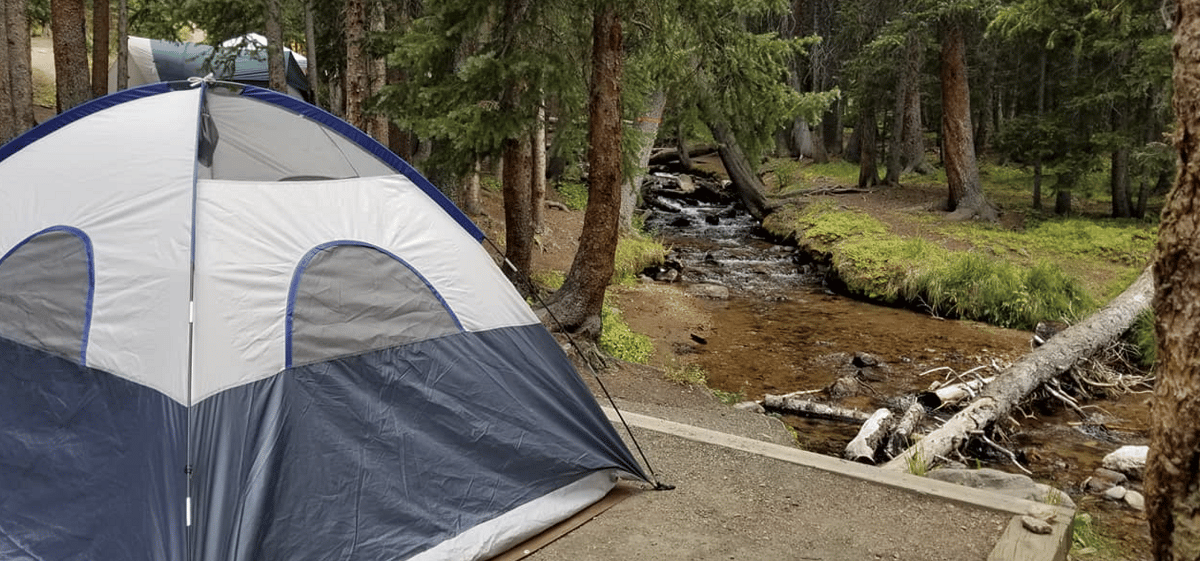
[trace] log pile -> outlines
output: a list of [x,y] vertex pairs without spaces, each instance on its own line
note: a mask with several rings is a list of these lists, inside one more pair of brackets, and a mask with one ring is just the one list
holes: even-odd
[[[939,459],[949,457],[973,439],[1000,451],[1016,461],[1016,457],[989,436],[996,422],[1004,420],[1036,391],[1040,390],[1082,413],[1072,399],[1064,395],[1058,380],[1060,376],[1077,382],[1084,377],[1074,372],[1076,365],[1085,363],[1128,330],[1142,311],[1148,308],[1153,296],[1152,276],[1147,268],[1131,286],[1102,310],[1055,335],[1010,366],[1003,368],[995,364],[974,369],[956,377],[953,383],[937,384],[893,410],[882,408],[871,414],[816,401],[816,390],[765,396],[761,404],[765,409],[810,417],[861,424],[858,434],[847,446],[843,456],[847,459],[867,463],[884,462],[884,469],[925,472]],[[960,410],[925,436],[915,436],[930,418],[929,413],[958,407],[965,404]]]

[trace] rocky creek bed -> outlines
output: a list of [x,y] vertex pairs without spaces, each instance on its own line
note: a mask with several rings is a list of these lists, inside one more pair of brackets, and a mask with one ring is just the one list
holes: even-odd
[[[671,352],[683,362],[699,365],[707,375],[707,385],[733,401],[761,400],[764,395],[810,390],[814,399],[868,412],[884,406],[902,412],[904,403],[936,382],[950,382],[965,372],[994,373],[1031,350],[1031,333],[994,327],[974,322],[941,320],[921,313],[862,302],[834,292],[828,267],[801,249],[764,238],[756,223],[723,194],[720,183],[703,178],[686,178],[682,183],[669,174],[658,174],[647,192],[646,226],[672,250],[664,266],[647,272],[647,282],[676,285],[695,296],[714,321],[697,329],[686,343],[675,342]],[[973,448],[959,460],[971,467],[990,467],[1013,473],[1028,470],[1034,479],[1066,492],[1082,511],[1091,513],[1103,533],[1116,539],[1125,559],[1141,559],[1150,546],[1144,514],[1124,500],[1124,490],[1141,491],[1139,479],[1122,481],[1099,470],[1104,456],[1125,445],[1146,445],[1150,394],[1113,393],[1105,399],[1084,403],[1086,418],[1053,399],[1034,400],[1008,427],[1001,443],[1013,456],[987,445]],[[784,414],[782,418],[795,432],[798,444],[809,450],[839,457],[860,428],[856,424]],[[871,356],[872,365],[864,368],[861,356]],[[835,396],[828,390],[843,381]]]

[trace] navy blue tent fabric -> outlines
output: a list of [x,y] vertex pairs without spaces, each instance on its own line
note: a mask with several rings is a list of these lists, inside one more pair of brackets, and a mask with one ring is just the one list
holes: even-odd
[[[647,478],[559,347],[478,243],[483,234],[426,180],[364,133],[299,100],[249,86],[182,83],[138,87],[81,105],[0,148],[0,239],[8,256],[0,265],[0,305],[0,327],[11,326],[0,339],[0,560],[395,560],[428,553],[440,559],[490,556],[598,500],[618,473]],[[322,147],[304,154],[337,154],[371,172],[343,179],[286,181],[204,176],[222,162],[200,164],[192,157],[203,107],[228,142],[251,115],[277,115],[270,125]],[[336,340],[292,363],[288,353],[299,321]],[[227,216],[280,221],[273,238],[241,225],[217,226]],[[403,313],[410,298],[424,298],[448,318],[433,330],[427,313]],[[251,164],[278,155],[279,143],[248,144]],[[373,258],[306,260],[305,255],[331,248]],[[276,215],[241,201],[249,194],[270,195]],[[296,192],[327,196],[333,202],[292,215],[310,201]],[[140,144],[97,146],[96,140],[123,136]],[[318,266],[333,263],[309,284],[295,280]],[[61,154],[75,154],[88,165],[58,166]],[[271,241],[264,256],[243,249],[262,240]],[[388,330],[403,321],[420,322],[422,328]],[[395,261],[379,266],[374,250]],[[199,252],[225,243],[233,250]],[[373,328],[363,312],[387,326]]]
[[182,499],[187,496],[185,467],[186,408],[152,389],[0,337],[0,560],[64,561],[185,559],[185,511]]
[[[234,81],[261,87],[269,87],[269,74],[265,48],[260,50],[242,50],[230,55],[219,53],[213,57],[213,47],[207,45],[167,41],[150,39],[155,67],[161,81],[166,82],[205,76],[211,71],[217,79]],[[289,52],[285,59],[287,63],[286,73],[288,84],[308,97],[310,91],[307,79],[293,56]]]
[[192,415],[196,508],[191,559],[209,561],[403,559],[596,470],[614,468],[641,476],[642,472],[604,416],[548,331],[538,325],[448,336],[346,358],[289,369],[272,378],[224,392],[197,405]]

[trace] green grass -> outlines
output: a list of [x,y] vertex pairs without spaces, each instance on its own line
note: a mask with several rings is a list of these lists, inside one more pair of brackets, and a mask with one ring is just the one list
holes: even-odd
[[669,380],[677,383],[701,386],[705,386],[707,382],[707,374],[701,366],[694,364],[687,364],[680,366],[675,366],[667,367],[664,371],[664,377]]
[[614,283],[628,283],[633,282],[641,271],[650,266],[661,264],[667,252],[666,248],[658,241],[648,236],[636,233],[623,236],[619,239],[615,254],[614,269]]
[[1115,541],[1105,536],[1100,529],[1095,526],[1092,516],[1084,512],[1078,512],[1071,522],[1072,537],[1071,556],[1078,559],[1094,559],[1098,560],[1117,559],[1125,559],[1126,557]]
[[653,343],[649,336],[635,332],[625,323],[621,317],[619,309],[606,303],[603,307],[601,315],[602,323],[602,331],[599,342],[601,350],[614,357],[627,362],[646,364],[652,355],[654,350]]
[[842,209],[831,201],[821,201],[800,209],[791,209],[771,215],[763,226],[781,237],[793,232],[801,245],[830,256],[833,267],[851,292],[883,303],[901,303],[920,308],[939,316],[977,320],[1000,326],[1029,329],[1042,320],[1074,320],[1095,308],[1095,300],[1079,281],[1049,262],[1026,263],[1006,260],[977,251],[952,251],[922,238],[893,236],[884,223],[860,211]]
[[555,184],[554,189],[560,196],[564,204],[571,210],[585,210],[588,199],[588,188],[586,184],[580,181],[573,181],[565,180]]

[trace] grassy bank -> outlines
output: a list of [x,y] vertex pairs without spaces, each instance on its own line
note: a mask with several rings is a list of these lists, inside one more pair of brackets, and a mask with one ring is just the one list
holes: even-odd
[[1102,216],[1106,200],[1078,198],[1078,213],[1061,217],[1030,211],[1027,190],[1033,179],[1015,168],[990,167],[985,175],[984,192],[1010,214],[1020,218],[999,223],[948,221],[930,209],[944,194],[944,187],[937,187],[936,177],[905,177],[902,187],[877,187],[927,193],[928,205],[917,208],[866,208],[854,195],[795,197],[815,184],[853,185],[846,163],[800,166],[790,162],[768,167],[777,194],[790,202],[764,222],[765,229],[780,237],[793,236],[802,247],[826,257],[849,293],[878,302],[913,307],[939,316],[977,320],[1000,326],[1028,329],[1043,320],[1075,321],[1091,312],[1125,288],[1148,262],[1154,248],[1156,227],[1155,220],[1113,220]]

